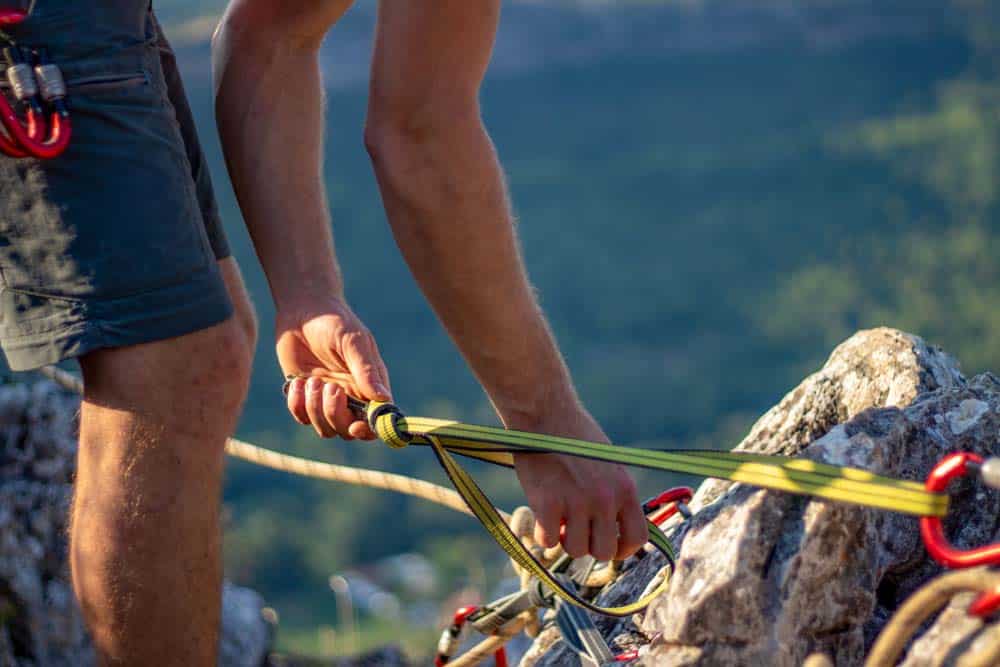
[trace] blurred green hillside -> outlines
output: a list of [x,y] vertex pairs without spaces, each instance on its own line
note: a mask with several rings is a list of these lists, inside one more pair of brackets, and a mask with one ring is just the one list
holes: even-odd
[[[986,0],[964,0],[947,5],[962,20],[921,34],[855,40],[823,49],[798,41],[689,52],[641,52],[490,76],[483,95],[486,119],[509,175],[529,269],[587,403],[615,441],[660,446],[731,448],[755,418],[822,361],[834,345],[859,328],[888,324],[920,334],[962,359],[966,373],[1000,369],[1000,110],[998,9]],[[313,628],[338,622],[328,575],[403,551],[423,551],[443,568],[442,596],[464,583],[481,583],[482,570],[497,571],[503,559],[470,519],[387,494],[310,482],[232,462],[228,472],[226,556],[230,576],[263,592],[281,614],[284,645],[312,648]],[[409,412],[493,422],[487,402],[415,288],[388,231],[361,138],[366,89],[360,82],[329,90],[327,172],[338,245],[352,303],[379,339],[399,402]],[[260,312],[262,333],[252,390],[239,435],[261,444],[328,460],[402,471],[441,481],[436,465],[420,452],[391,453],[380,446],[319,440],[287,418],[278,391],[281,379],[272,353],[272,307],[227,182],[214,133],[203,43],[180,51],[231,237]],[[487,489],[509,508],[519,497],[511,475],[477,468]],[[642,489],[650,494],[677,480],[643,473]],[[194,16],[186,2],[160,2],[182,22]]]

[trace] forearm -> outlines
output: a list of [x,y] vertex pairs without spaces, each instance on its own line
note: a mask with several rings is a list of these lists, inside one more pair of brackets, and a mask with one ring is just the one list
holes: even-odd
[[570,377],[525,274],[500,167],[493,147],[474,110],[466,117],[449,116],[444,127],[408,135],[373,126],[369,141],[393,233],[418,283],[508,426],[531,428],[547,413],[580,408]]
[[247,22],[227,15],[213,41],[213,64],[217,123],[230,176],[247,225],[279,310],[301,299],[342,297],[342,283],[334,254],[331,228],[321,172],[322,138],[322,88],[317,54],[318,42],[288,39],[247,26]]

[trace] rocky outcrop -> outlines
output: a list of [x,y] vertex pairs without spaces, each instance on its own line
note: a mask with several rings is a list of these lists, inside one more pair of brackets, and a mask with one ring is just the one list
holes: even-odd
[[[72,491],[76,446],[75,435],[79,400],[47,380],[26,379],[24,383],[0,387],[0,667],[83,667],[94,664],[93,654],[69,581],[66,556],[66,515]],[[274,631],[261,615],[262,600],[255,592],[226,584],[223,597],[223,617],[219,664],[228,667],[256,667],[265,663]]]
[[[620,621],[599,618],[598,625],[614,645],[648,645],[645,665],[800,665],[811,652],[824,652],[839,665],[857,665],[902,599],[942,570],[927,555],[912,517],[711,480],[701,485],[690,507],[696,512],[691,521],[672,524],[667,532],[681,552],[668,592],[652,604],[643,617]],[[885,328],[858,333],[836,349],[825,366],[802,383],[759,420],[736,450],[802,456],[835,464],[850,465],[898,478],[922,480],[943,455],[956,450],[1000,454],[1000,380],[987,373],[966,382],[953,359],[913,336]],[[953,506],[945,525],[956,545],[987,544],[997,533],[1000,496],[965,479],[952,487]],[[951,664],[973,641],[982,624],[965,619],[960,599],[913,646],[904,664],[915,666]],[[625,575],[600,595],[602,605],[635,598],[664,564],[657,554],[627,561]],[[579,663],[563,644],[544,632],[522,665],[570,665]]]

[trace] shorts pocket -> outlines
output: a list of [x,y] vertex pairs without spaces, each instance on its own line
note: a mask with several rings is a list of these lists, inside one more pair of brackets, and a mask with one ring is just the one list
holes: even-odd
[[112,93],[121,90],[149,84],[149,76],[143,71],[130,74],[102,75],[93,75],[74,78],[66,82],[68,92],[71,98],[74,94],[83,95],[98,95],[104,93]]

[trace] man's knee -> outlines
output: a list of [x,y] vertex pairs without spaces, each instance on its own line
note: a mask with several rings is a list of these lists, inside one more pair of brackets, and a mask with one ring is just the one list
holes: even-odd
[[253,355],[252,341],[248,339],[247,325],[234,315],[220,324],[179,337],[133,346],[101,350],[88,354],[80,360],[84,375],[85,399],[91,404],[139,416],[181,431],[201,430],[207,438],[225,434],[234,426],[248,388]]

